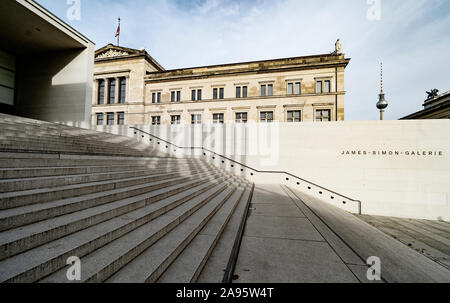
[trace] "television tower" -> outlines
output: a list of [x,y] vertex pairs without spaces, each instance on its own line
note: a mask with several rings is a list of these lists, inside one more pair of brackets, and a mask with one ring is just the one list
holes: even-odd
[[385,95],[383,89],[383,67],[381,62],[381,90],[379,96],[379,100],[376,106],[380,111],[380,120],[384,120],[384,114],[385,110],[388,106],[388,103],[386,99],[385,101]]

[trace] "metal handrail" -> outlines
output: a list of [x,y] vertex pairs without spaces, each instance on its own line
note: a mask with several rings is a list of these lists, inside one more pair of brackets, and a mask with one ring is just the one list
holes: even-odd
[[219,154],[204,147],[182,147],[167,141],[154,135],[142,130],[135,127],[129,127],[135,130],[136,135],[138,131],[156,139],[172,146],[178,149],[199,150],[206,151],[236,164],[240,166],[248,169],[253,171],[257,173],[272,174],[284,174],[290,176],[294,178],[310,184],[321,189],[342,197],[345,199],[355,202],[359,204],[359,214],[361,214],[361,201],[353,199],[329,189],[297,176],[288,172],[284,171],[263,171],[255,169],[239,162],[235,160]]

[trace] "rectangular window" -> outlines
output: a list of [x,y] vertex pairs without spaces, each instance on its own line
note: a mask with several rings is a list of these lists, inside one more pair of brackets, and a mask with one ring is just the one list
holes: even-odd
[[107,113],[107,125],[114,125],[115,117],[114,113]]
[[197,91],[197,100],[200,101],[202,100],[202,91],[203,90],[199,89]]
[[114,104],[115,102],[115,91],[116,83],[115,79],[110,79],[109,82],[109,93],[108,104]]
[[215,88],[213,90],[213,98],[215,101],[218,97],[218,90],[219,89]]
[[201,124],[202,122],[202,115],[200,114],[192,114],[191,117],[191,122],[193,125],[197,124]]
[[301,93],[301,84],[300,82],[296,82],[295,85],[295,93],[296,95],[300,95]]
[[161,93],[159,92],[157,93],[152,93],[152,103],[161,103]]
[[174,102],[180,102],[181,100],[181,91],[171,91],[171,100],[172,104]]
[[261,85],[261,96],[264,97],[266,96],[266,85]]
[[192,90],[191,93],[191,101],[196,101],[196,90]]
[[237,86],[236,89],[236,98],[247,98],[247,94],[248,88],[247,86]]
[[330,90],[331,84],[330,80],[326,80],[325,82],[324,80],[324,93],[330,93]]
[[299,82],[291,82],[293,83],[288,83],[288,95],[300,95],[301,93],[301,83]]
[[220,88],[219,91],[219,99],[224,99],[224,88]]
[[222,113],[218,114],[213,114],[213,123],[216,124],[223,124],[224,122],[224,114]]
[[293,83],[288,83],[288,87],[287,92],[288,95],[292,95],[293,93]]
[[98,113],[97,116],[97,125],[103,125],[104,121],[104,117],[103,113]]
[[118,111],[117,116],[118,125],[124,125],[124,123],[125,113],[123,112],[119,112]]
[[288,111],[287,114],[287,122],[301,122],[301,111]]
[[125,104],[126,100],[126,78],[122,77],[123,78],[120,78],[119,100],[120,105],[121,104]]
[[268,96],[273,96],[273,84],[269,84],[268,87]]
[[317,81],[316,84],[316,92],[317,94],[321,94],[322,92],[322,81]]
[[181,116],[179,115],[172,115],[171,118],[171,123],[172,125],[176,125],[181,124]]
[[152,116],[152,125],[160,125],[161,123],[161,117],[159,116]]
[[248,119],[248,113],[236,113],[236,123],[247,123]]
[[98,95],[98,104],[102,105],[104,104],[105,94],[105,81],[103,80],[99,80]]
[[260,122],[265,123],[269,123],[273,122],[274,118],[274,114],[271,110],[270,112],[261,112],[260,115]]
[[323,110],[316,110],[316,117],[315,121],[323,122],[327,122],[331,121],[331,110],[329,109],[325,109]]

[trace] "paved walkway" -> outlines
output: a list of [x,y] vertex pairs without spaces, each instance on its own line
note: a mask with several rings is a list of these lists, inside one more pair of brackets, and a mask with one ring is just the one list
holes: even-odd
[[364,215],[358,217],[366,222],[374,226],[380,230],[396,239],[411,248],[449,269],[450,269],[450,223],[446,222],[425,220],[385,217]]
[[365,276],[368,268],[360,258],[355,254],[327,228],[325,224],[312,213],[305,204],[295,198],[289,190],[279,185],[263,186],[256,187],[248,220],[235,272],[238,278],[235,282],[254,282],[258,283],[275,282],[285,283],[290,282],[348,282],[353,283],[367,280]]
[[[364,262],[369,258],[375,256],[381,260],[381,272],[383,279],[379,282],[399,283],[450,282],[450,271],[445,265],[444,259],[439,263],[419,253],[370,224],[351,214],[298,191],[279,185],[263,185],[256,187],[235,271],[238,283],[252,282],[259,283],[273,282],[277,283],[328,282],[368,283],[367,275],[368,267]],[[448,243],[448,229],[434,226],[435,233],[431,232],[431,226],[405,220],[401,222],[403,234],[415,233],[416,240],[421,236],[420,240],[425,241],[423,236],[425,232],[428,239],[440,240],[437,244],[445,248]],[[418,234],[420,227],[423,231]]]

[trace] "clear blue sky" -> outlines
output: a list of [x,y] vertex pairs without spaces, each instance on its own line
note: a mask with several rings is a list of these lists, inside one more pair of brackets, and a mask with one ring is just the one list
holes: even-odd
[[341,38],[344,52],[352,60],[346,71],[346,120],[376,120],[379,116],[375,106],[379,91],[379,62],[383,61],[386,99],[391,103],[386,114],[386,119],[397,119],[421,109],[428,89],[437,88],[442,92],[450,90],[450,0],[380,0],[381,8],[378,21],[368,17],[368,11],[377,13],[375,0],[255,0],[251,1],[217,0],[81,0],[81,19],[72,21],[67,19],[68,0],[38,0],[39,3],[95,42],[98,48],[116,41],[114,37],[119,15],[122,20],[121,45],[133,48],[145,47],[154,58],[167,69],[195,66],[328,53],[334,50],[334,44],[337,38]]

